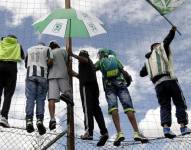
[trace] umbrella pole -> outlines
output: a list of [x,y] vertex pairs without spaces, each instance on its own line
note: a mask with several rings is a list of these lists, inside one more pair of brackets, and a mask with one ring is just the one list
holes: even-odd
[[[74,128],[74,111],[72,106],[68,105],[67,108],[67,125],[68,129],[67,134],[67,150],[75,150],[75,145]],[[67,37],[69,38],[65,38],[66,47],[66,51],[67,49],[68,53],[71,53],[72,51],[72,41],[71,37]],[[65,6],[66,10],[67,8],[71,8],[70,1],[71,0],[65,0]],[[73,98],[73,87],[72,76],[70,76],[70,84],[72,91],[72,100]],[[69,70],[72,71],[72,59],[73,58],[69,57]]]

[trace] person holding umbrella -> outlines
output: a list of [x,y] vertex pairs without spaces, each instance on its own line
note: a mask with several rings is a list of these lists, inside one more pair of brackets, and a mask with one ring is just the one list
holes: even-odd
[[97,144],[97,146],[103,146],[107,140],[109,136],[108,137],[108,132],[105,123],[104,119],[103,114],[99,105],[99,88],[96,76],[96,71],[93,63],[89,56],[88,52],[85,50],[81,50],[78,56],[72,53],[71,56],[77,59],[78,59],[79,63],[78,67],[79,73],[74,75],[79,79],[80,85],[80,94],[83,108],[84,116],[84,122],[86,133],[80,137],[83,140],[93,140],[94,121],[94,117],[100,129],[101,136]]
[[172,52],[170,48],[170,44],[174,38],[176,30],[176,26],[172,26],[172,27],[165,39],[160,43],[155,43],[151,45],[151,51],[145,55],[146,59],[146,62],[140,72],[140,76],[143,77],[149,75],[149,76],[155,87],[156,92],[160,108],[161,125],[163,128],[164,136],[171,139],[177,136],[170,130],[170,128],[172,123],[171,114],[171,98],[176,108],[176,114],[177,120],[180,125],[180,131],[182,135],[188,134],[191,133],[191,130],[186,126],[188,123],[188,116],[186,111],[187,107],[186,102],[181,89],[178,82],[177,78],[175,76],[173,68],[172,56]]

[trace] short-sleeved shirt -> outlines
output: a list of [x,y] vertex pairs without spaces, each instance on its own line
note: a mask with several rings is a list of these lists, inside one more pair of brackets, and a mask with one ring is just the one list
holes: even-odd
[[48,70],[47,60],[49,59],[53,59],[53,55],[50,48],[46,46],[40,45],[36,45],[38,46],[34,46],[28,49],[27,54],[26,66],[27,68],[27,77],[36,76],[40,77],[47,78]]
[[54,56],[53,65],[49,70],[49,74],[48,79],[56,79],[63,78],[68,80],[69,78],[68,74],[67,65],[66,65],[68,61],[68,55],[65,49],[59,48],[55,48],[57,49],[52,50],[53,56]]
[[81,85],[83,85],[94,82],[97,82],[96,73],[95,67],[92,61],[88,58],[88,63],[79,63],[79,80]]

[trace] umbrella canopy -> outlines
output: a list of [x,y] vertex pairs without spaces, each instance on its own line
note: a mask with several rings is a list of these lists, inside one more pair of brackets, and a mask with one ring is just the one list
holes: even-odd
[[105,29],[102,27],[103,23],[96,17],[90,14],[85,13],[83,12],[77,11],[74,9],[64,9],[60,8],[62,9],[57,9],[52,12],[46,16],[33,23],[33,25],[36,31],[40,32],[39,33],[52,35],[62,37],[90,37],[101,34],[106,33]]

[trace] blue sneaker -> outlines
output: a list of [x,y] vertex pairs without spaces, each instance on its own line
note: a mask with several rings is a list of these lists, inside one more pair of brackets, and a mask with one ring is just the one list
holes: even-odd
[[167,138],[172,139],[176,137],[176,135],[171,131],[169,127],[164,127],[163,130],[164,136]]
[[180,128],[181,134],[182,135],[186,135],[191,133],[191,129],[186,126]]

